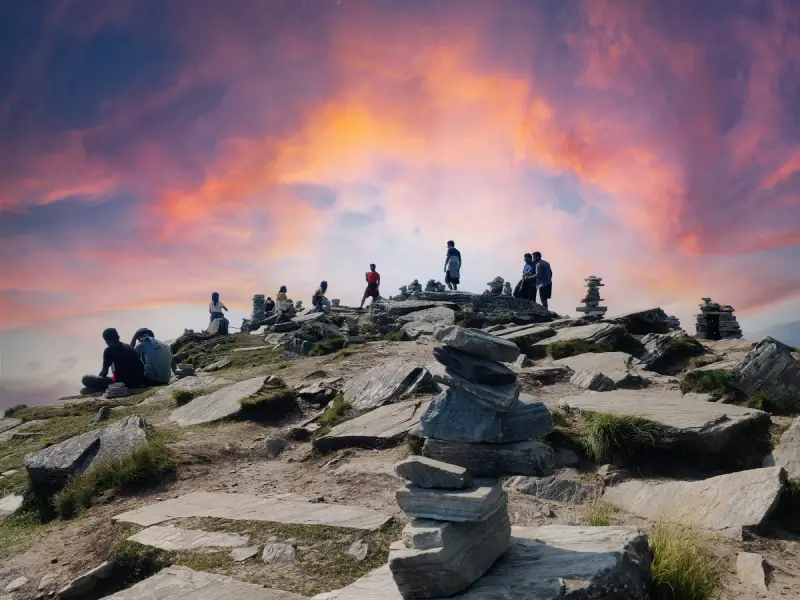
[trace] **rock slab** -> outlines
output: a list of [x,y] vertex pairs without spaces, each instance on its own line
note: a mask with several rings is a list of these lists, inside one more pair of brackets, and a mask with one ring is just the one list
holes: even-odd
[[636,388],[643,387],[646,383],[646,375],[642,372],[644,365],[641,361],[624,352],[606,352],[602,353],[588,353],[576,355],[553,361],[553,366],[566,367],[576,372],[585,371],[599,372],[612,381],[614,386],[618,388]]
[[489,481],[477,480],[473,486],[461,490],[427,489],[409,484],[397,489],[396,500],[401,509],[408,515],[413,517],[455,522],[473,522],[484,521],[499,508],[506,505],[507,496],[499,481]]
[[438,362],[445,366],[447,371],[475,383],[493,386],[500,386],[514,383],[517,377],[515,373],[503,364],[478,357],[447,347],[434,348],[434,356]]
[[411,456],[405,460],[398,462],[395,466],[395,470],[398,476],[408,480],[417,487],[435,489],[462,489],[472,486],[472,478],[468,471],[462,467],[419,456]]
[[600,489],[595,485],[584,482],[575,477],[555,476],[533,477],[518,476],[509,481],[509,487],[518,492],[545,500],[557,501],[563,503],[580,504],[589,501],[598,496]]
[[734,369],[735,385],[747,394],[764,393],[768,399],[786,411],[797,412],[800,408],[800,353],[787,345],[770,337],[766,337],[753,347]]
[[11,494],[0,499],[0,517],[12,515],[22,506],[24,500],[23,496],[19,495]]
[[766,458],[763,466],[779,466],[784,468],[787,472],[789,479],[800,480],[800,417],[794,419],[791,425],[782,435],[779,442],[775,447],[771,455]]
[[739,552],[737,555],[736,567],[739,578],[742,583],[761,592],[768,592],[766,573],[765,570],[765,562],[761,554],[745,552]]
[[188,403],[174,410],[170,415],[170,421],[182,427],[212,422],[234,416],[242,410],[241,401],[250,397],[259,392],[265,382],[265,377],[251,378],[202,396],[196,397]]
[[480,444],[440,440],[429,438],[424,441],[422,452],[423,456],[465,467],[476,477],[499,477],[507,475],[549,475],[555,467],[555,455],[550,445],[534,440],[503,444]]
[[405,395],[423,387],[430,381],[430,375],[423,367],[412,364],[405,360],[395,359],[361,373],[347,381],[342,388],[345,400],[351,404],[356,410],[371,410],[387,404],[395,402]]
[[144,545],[168,551],[193,551],[208,548],[231,548],[244,547],[249,544],[249,536],[219,532],[210,532],[199,530],[191,530],[173,526],[151,526],[128,538],[128,540]]
[[558,329],[556,335],[542,340],[532,345],[526,353],[533,358],[543,358],[547,353],[547,346],[555,343],[580,341],[592,346],[602,345],[606,350],[615,351],[620,341],[625,335],[625,329],[619,325],[607,323],[596,323],[588,325]]
[[497,412],[507,412],[513,410],[520,393],[520,385],[516,381],[510,384],[495,386],[486,385],[473,382],[447,370],[443,365],[436,363],[428,367],[434,381],[458,390],[459,395],[472,402]]
[[464,328],[456,326],[452,326],[439,330],[436,337],[444,345],[463,352],[492,361],[509,363],[514,362],[520,353],[518,346],[512,342],[478,330]]

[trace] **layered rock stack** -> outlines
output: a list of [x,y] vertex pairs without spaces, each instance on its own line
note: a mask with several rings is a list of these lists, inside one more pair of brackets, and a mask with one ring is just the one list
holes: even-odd
[[402,597],[407,600],[449,597],[465,590],[481,577],[508,548],[511,529],[507,506],[507,495],[497,480],[473,480],[466,468],[420,457],[412,457],[397,464],[395,470],[400,477],[407,479],[409,483],[397,491],[396,498],[401,510],[414,519],[403,529],[402,540],[391,545],[389,557],[389,568]]
[[407,286],[407,290],[409,294],[412,294],[422,292],[423,289],[421,285],[417,279],[415,279]]
[[408,294],[408,290],[407,286],[404,285],[399,288],[400,293],[400,297],[403,297],[407,295]]
[[297,301],[295,304],[295,310],[301,310],[303,307],[303,302],[301,301]]
[[506,281],[503,288],[502,294],[508,296],[509,296],[513,295],[513,291],[510,282]]
[[680,319],[673,315],[669,315],[665,321],[668,328],[672,331],[676,331],[681,329]]
[[426,283],[425,290],[427,292],[433,292],[438,291],[439,284],[436,280],[432,279]]
[[577,307],[576,311],[584,313],[587,316],[602,316],[607,312],[608,308],[599,304],[603,300],[600,296],[600,292],[599,287],[603,287],[602,278],[591,275],[584,279],[587,289],[585,297],[581,301],[584,306]]
[[488,288],[485,293],[499,295],[502,293],[504,285],[504,278],[498,276],[485,284],[489,287]]
[[711,298],[703,298],[703,304],[699,305],[701,312],[697,315],[696,324],[697,337],[706,339],[742,339],[742,334],[741,328],[736,318],[733,314],[735,309],[728,305],[721,305],[712,301]]
[[476,476],[496,477],[513,474],[543,474],[553,468],[554,456],[550,446],[532,439],[549,434],[553,428],[551,416],[544,404],[532,396],[521,393],[516,374],[502,363],[513,363],[521,353],[514,343],[478,330],[452,326],[438,331],[435,337],[445,345],[433,350],[438,364],[428,366],[436,381],[447,389],[434,398],[421,418],[420,429],[426,439],[422,450],[423,456],[467,467]]
[[253,296],[253,308],[251,318],[252,323],[258,325],[262,323],[266,319],[265,302],[265,294],[257,294]]

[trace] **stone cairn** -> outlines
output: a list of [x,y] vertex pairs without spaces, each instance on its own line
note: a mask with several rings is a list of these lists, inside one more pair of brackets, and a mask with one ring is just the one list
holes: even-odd
[[331,301],[331,305],[334,306],[339,306],[340,304],[340,299],[332,299]]
[[303,301],[301,300],[302,301],[297,301],[295,304],[295,310],[299,310],[303,308]]
[[675,331],[681,329],[680,320],[676,316],[672,315],[664,319],[666,324],[671,331]]
[[404,285],[399,288],[401,298],[407,295],[408,295],[408,290],[407,286]]
[[498,295],[502,294],[504,285],[504,278],[498,276],[485,284],[489,287],[488,288],[485,293],[489,293],[491,294]]
[[602,316],[607,312],[608,307],[598,305],[603,300],[600,296],[600,292],[599,287],[603,287],[602,278],[591,275],[584,279],[587,289],[585,297],[580,301],[585,305],[576,308],[576,311],[585,313],[585,316]]
[[506,281],[503,288],[502,294],[508,296],[509,296],[513,295],[513,291],[510,282]]
[[[526,475],[540,474],[552,468],[554,459],[552,448],[543,443],[531,439],[549,434],[553,429],[552,418],[546,406],[534,397],[521,393],[516,373],[503,363],[513,363],[520,355],[520,350],[514,343],[477,330],[451,326],[438,330],[436,337],[444,346],[433,349],[437,364],[427,366],[436,382],[448,388],[434,398],[421,418],[420,429],[425,440],[422,454],[430,458],[464,466],[477,476],[494,477],[511,474]],[[524,462],[524,471],[518,470]]]
[[429,292],[433,292],[438,291],[438,285],[439,285],[437,281],[433,279],[430,279],[426,284],[424,291]]
[[712,301],[711,298],[703,298],[703,304],[699,305],[701,312],[697,315],[696,322],[697,337],[703,338],[707,338],[709,330],[708,317],[712,315],[717,315],[719,319],[719,333],[721,339],[742,339],[742,333],[741,328],[736,318],[733,314],[734,310],[730,305],[721,305]]
[[395,468],[398,475],[410,482],[396,492],[397,504],[413,520],[404,527],[401,540],[390,546],[389,568],[402,597],[407,600],[449,597],[465,590],[481,577],[508,548],[511,529],[507,506],[507,495],[497,480],[474,480],[465,468],[426,458],[414,456],[397,464]]
[[255,325],[259,325],[266,319],[265,304],[265,294],[257,294],[253,296],[253,306],[251,322]]
[[408,294],[420,293],[424,290],[421,285],[417,279],[414,279],[409,285],[408,283],[407,290]]

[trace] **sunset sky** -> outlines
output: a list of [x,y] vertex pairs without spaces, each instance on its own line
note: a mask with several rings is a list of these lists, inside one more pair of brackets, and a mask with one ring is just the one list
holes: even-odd
[[517,281],[524,253],[539,250],[554,268],[553,310],[574,315],[585,275],[602,275],[610,313],[661,305],[693,333],[695,307],[704,295],[734,306],[746,332],[796,318],[800,284],[800,3],[795,0],[227,0],[38,0],[0,3],[0,404],[47,402],[78,391],[80,375],[100,371],[103,327],[115,326],[127,342],[137,327],[150,326],[162,340],[206,325],[210,292],[219,291],[238,327],[256,292],[273,296],[281,284],[306,304],[321,278],[330,281],[329,297],[357,304],[369,262],[377,262],[385,296],[411,280],[443,279],[445,242],[453,238],[463,255],[462,283],[477,293],[496,275]]

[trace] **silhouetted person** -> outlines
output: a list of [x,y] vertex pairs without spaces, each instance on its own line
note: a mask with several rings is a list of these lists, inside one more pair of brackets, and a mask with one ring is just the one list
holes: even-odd
[[[121,342],[117,330],[113,328],[108,328],[103,331],[102,336],[107,346],[103,353],[103,364],[99,376],[86,375],[82,379],[84,389],[82,393],[104,392],[112,382],[122,382],[129,388],[137,388],[145,385],[146,379],[144,375],[144,365],[132,346]],[[114,378],[109,378],[108,373],[113,364]]]
[[539,294],[540,302],[544,308],[548,309],[548,302],[552,294],[552,270],[548,261],[543,260],[540,252],[534,252],[532,256],[535,267],[536,285]]
[[365,301],[368,297],[372,297],[372,304],[374,304],[379,295],[380,275],[376,270],[376,264],[369,264],[370,271],[366,273],[366,279],[367,285],[359,308],[362,309]]
[[457,290],[457,287],[460,282],[461,254],[459,250],[455,248],[454,241],[447,241],[447,250],[444,271],[445,269],[445,282],[450,290]]

